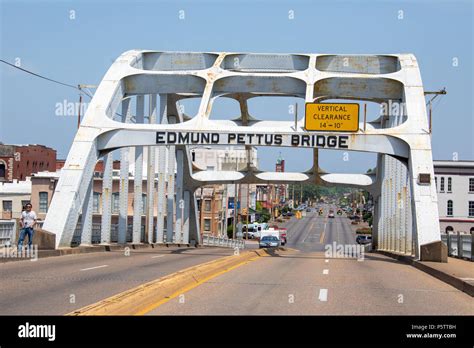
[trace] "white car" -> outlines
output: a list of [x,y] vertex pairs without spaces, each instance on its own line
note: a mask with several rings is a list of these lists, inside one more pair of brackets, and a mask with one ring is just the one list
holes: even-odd
[[259,244],[259,248],[275,247],[279,247],[281,243],[279,238],[275,236],[271,235],[266,235],[268,236],[263,236],[260,240]]
[[244,239],[247,238],[247,234],[248,235],[248,239],[253,239],[257,238],[255,236],[255,232],[249,231],[251,232],[243,232],[243,237]]

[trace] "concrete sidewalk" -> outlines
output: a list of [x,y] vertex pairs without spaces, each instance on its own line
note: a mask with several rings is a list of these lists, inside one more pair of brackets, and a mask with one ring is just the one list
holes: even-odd
[[444,263],[424,261],[419,261],[415,260],[411,257],[404,255],[381,251],[377,252],[396,259],[402,262],[409,264],[418,269],[433,276],[434,277],[474,297],[474,262],[456,258],[448,257],[448,262]]
[[415,267],[426,272],[439,279],[474,297],[474,262],[450,257],[448,257],[448,263],[429,262],[425,261],[414,264]]

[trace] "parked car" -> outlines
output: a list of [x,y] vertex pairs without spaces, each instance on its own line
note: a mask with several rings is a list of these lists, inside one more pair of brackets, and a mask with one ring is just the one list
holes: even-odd
[[287,242],[287,232],[286,228],[284,229],[280,229],[280,243],[283,247]]
[[279,247],[281,243],[280,244],[280,239],[277,237],[272,235],[270,236],[265,236],[261,238],[259,244],[259,248],[274,247]]
[[312,212],[312,209],[311,208],[307,208],[306,211],[307,212]]
[[362,245],[369,244],[372,242],[372,236],[364,235],[358,235],[356,238],[356,242],[359,244],[364,244]]
[[248,235],[248,239],[252,239],[256,238],[256,233],[254,232],[251,231],[247,232],[243,232],[243,238],[246,239],[247,237],[247,233]]

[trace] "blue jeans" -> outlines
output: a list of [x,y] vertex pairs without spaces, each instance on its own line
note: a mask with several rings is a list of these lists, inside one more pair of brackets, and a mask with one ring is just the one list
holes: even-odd
[[25,235],[28,235],[28,249],[31,249],[34,231],[32,227],[21,228],[19,239],[18,242],[18,251],[20,252],[22,248],[24,239],[25,239]]

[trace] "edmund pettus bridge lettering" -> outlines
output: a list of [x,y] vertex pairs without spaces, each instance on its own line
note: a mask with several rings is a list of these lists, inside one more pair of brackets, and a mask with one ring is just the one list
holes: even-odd
[[342,135],[320,135],[310,134],[306,135],[294,134],[276,134],[254,133],[228,133],[224,134],[213,132],[156,132],[156,144],[186,145],[193,144],[228,144],[249,145],[256,146],[260,145],[265,146],[301,146],[321,148],[348,148],[348,136]]

